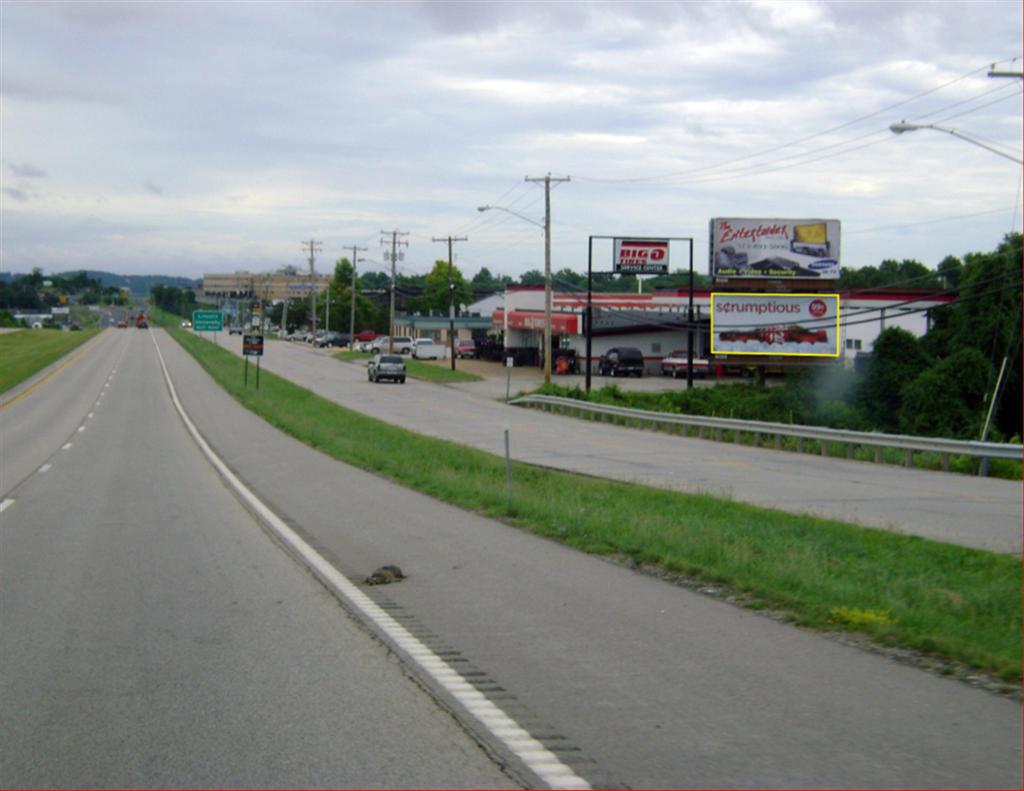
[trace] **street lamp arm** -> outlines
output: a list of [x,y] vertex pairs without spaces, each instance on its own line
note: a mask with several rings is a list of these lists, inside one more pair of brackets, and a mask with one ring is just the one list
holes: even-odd
[[484,205],[477,208],[478,212],[484,212],[490,210],[497,210],[506,212],[523,220],[544,229],[545,227],[544,223],[538,221],[505,207],[498,206]]
[[1019,164],[1024,164],[1024,160],[1012,156],[955,129],[940,126],[933,124],[919,125],[900,121],[902,122],[890,124],[890,130],[896,134],[900,134],[921,129],[931,129],[943,132],[985,149],[1000,156],[1011,160]]

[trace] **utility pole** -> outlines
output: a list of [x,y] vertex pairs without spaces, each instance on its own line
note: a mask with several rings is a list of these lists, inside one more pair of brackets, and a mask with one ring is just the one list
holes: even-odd
[[367,248],[354,245],[351,247],[353,254],[351,262],[352,266],[351,291],[350,332],[350,349],[354,347],[355,323],[355,315],[356,301],[355,297],[356,291],[356,266],[358,259],[357,255],[359,251],[366,251]]
[[309,251],[310,283],[311,295],[310,293],[311,309],[311,332],[315,338],[316,328],[316,295],[314,265],[315,259],[315,253],[322,252],[322,243],[313,239],[306,242],[301,243],[301,246]]
[[525,177],[525,181],[538,183],[543,181],[545,188],[545,217],[544,224],[545,246],[545,308],[544,347],[543,351],[544,361],[544,376],[546,385],[550,383],[552,367],[551,362],[551,298],[552,300],[550,225],[551,214],[550,209],[550,194],[552,182],[558,183],[570,181],[570,177],[553,178],[549,172],[545,177]]
[[447,242],[448,248],[448,278],[449,300],[449,344],[450,364],[451,370],[455,371],[455,344],[454,321],[454,285],[452,279],[452,263],[453,259],[452,246],[454,242],[464,241],[468,241],[468,237],[454,237],[450,235],[442,238],[432,237],[432,242]]
[[[398,237],[408,236],[410,232],[402,232],[397,230],[389,231],[382,230],[381,233],[386,235],[390,234],[391,238],[391,250],[390,257],[392,270],[390,296],[389,327],[389,354],[394,354],[395,298],[396,272],[396,263],[398,259],[398,253],[397,249],[399,245],[403,245],[408,246],[408,241],[403,241]],[[381,243],[382,245],[386,243],[386,239],[382,238]],[[385,250],[385,259],[389,256]]]

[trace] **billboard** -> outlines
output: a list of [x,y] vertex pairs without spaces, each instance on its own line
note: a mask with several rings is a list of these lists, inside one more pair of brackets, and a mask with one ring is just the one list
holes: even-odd
[[711,294],[711,354],[835,357],[839,356],[839,294],[765,294],[716,292]]
[[629,274],[667,274],[669,270],[669,241],[653,239],[634,239],[614,238],[613,269],[614,273]]
[[840,224],[839,220],[803,219],[798,220],[715,218],[710,222],[710,269],[712,276],[721,278],[824,279],[837,279],[840,274]]

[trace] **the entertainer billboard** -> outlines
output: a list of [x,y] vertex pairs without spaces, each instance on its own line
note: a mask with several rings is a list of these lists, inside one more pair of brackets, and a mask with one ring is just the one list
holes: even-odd
[[710,237],[711,275],[722,278],[778,278],[837,279],[840,275],[840,222],[836,220],[806,219],[752,219],[716,218],[711,220]]
[[839,294],[781,294],[711,293],[712,354],[731,354],[837,357],[839,353]]

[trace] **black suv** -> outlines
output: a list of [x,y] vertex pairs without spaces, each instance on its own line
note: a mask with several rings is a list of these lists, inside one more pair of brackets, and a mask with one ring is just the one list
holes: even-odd
[[602,376],[634,375],[640,378],[643,374],[644,368],[644,360],[642,352],[638,348],[625,347],[611,349],[599,358],[598,373]]

